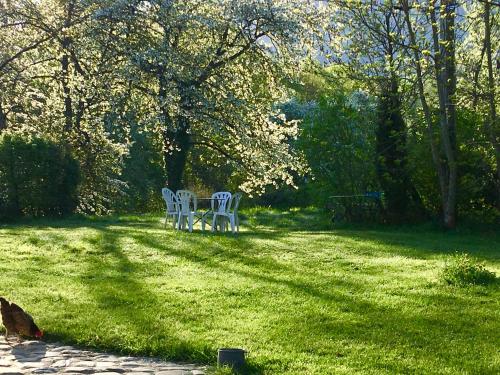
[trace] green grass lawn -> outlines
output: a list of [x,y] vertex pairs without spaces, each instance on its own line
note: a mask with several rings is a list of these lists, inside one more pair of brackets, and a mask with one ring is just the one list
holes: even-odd
[[485,262],[487,268],[500,275],[500,234],[492,232],[475,233],[445,232],[427,227],[334,229],[315,211],[271,212],[248,210],[245,224],[240,235],[178,232],[163,227],[159,216],[141,216],[35,221],[0,226],[0,294],[26,308],[46,332],[46,340],[61,341],[105,350],[214,364],[218,347],[239,347],[247,349],[251,372],[267,374],[370,374],[389,373],[496,374],[500,372],[500,284],[462,288],[446,286],[439,281],[439,274],[448,256],[456,251],[464,251]]

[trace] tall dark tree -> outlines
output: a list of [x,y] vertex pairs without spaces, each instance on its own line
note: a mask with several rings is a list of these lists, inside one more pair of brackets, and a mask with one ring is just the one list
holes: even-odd
[[387,219],[392,222],[411,220],[421,218],[425,212],[419,195],[412,182],[408,170],[408,157],[406,137],[406,125],[401,112],[402,106],[396,82],[392,81],[391,85],[384,91],[379,100],[378,113],[378,124],[376,133],[377,175],[380,185],[385,195]]

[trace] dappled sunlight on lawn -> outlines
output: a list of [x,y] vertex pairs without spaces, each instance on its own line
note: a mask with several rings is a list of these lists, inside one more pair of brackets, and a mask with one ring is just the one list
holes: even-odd
[[248,350],[251,373],[329,373],[333,367],[348,373],[373,372],[431,372],[445,367],[450,374],[465,369],[491,372],[495,365],[496,347],[491,335],[499,325],[496,301],[500,294],[498,285],[461,290],[440,285],[438,275],[446,256],[456,249],[467,251],[484,260],[491,269],[499,271],[498,237],[392,228],[350,229],[308,228],[316,222],[309,216],[318,215],[317,224],[326,218],[313,210],[285,212],[282,218],[277,211],[271,212],[245,211],[241,233],[180,232],[164,227],[158,216],[104,218],[33,222],[0,227],[0,251],[3,261],[0,265],[0,292],[27,306],[47,332],[47,340],[56,340],[125,353],[145,354],[171,359],[213,363],[218,347],[242,347]]

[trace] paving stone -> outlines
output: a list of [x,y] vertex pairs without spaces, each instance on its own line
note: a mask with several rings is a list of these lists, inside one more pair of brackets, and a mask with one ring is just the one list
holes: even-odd
[[136,367],[132,370],[135,372],[151,373],[155,372],[155,370],[147,367]]
[[95,365],[96,368],[110,367],[118,365],[115,363],[117,362],[109,361],[99,361],[101,362],[96,362]]
[[25,340],[27,341],[23,341],[18,345],[21,346],[34,346],[39,342],[31,340]]
[[110,372],[124,374],[127,370],[123,368],[116,366],[110,366],[108,367],[97,367],[96,366],[95,371],[104,372]]
[[58,370],[56,368],[50,367],[42,367],[44,368],[39,368],[31,371],[31,373],[36,374],[47,374],[56,373]]
[[69,346],[57,346],[59,347],[55,348],[55,350],[60,351],[66,350],[70,350],[74,349],[73,347]]
[[107,362],[105,363],[96,363],[95,370],[96,371],[105,371],[110,372],[108,371],[117,372],[121,372],[121,373],[125,372],[128,368],[121,367],[118,363],[111,362]]
[[38,341],[13,342],[11,346],[6,344],[4,339],[0,336],[0,375],[54,374],[75,375],[91,374],[106,375],[120,375],[125,373],[131,375],[149,375],[153,374],[166,375],[204,375],[203,369],[191,364],[180,364],[142,357],[120,356],[80,349],[66,345],[48,344]]
[[48,351],[43,355],[48,358],[49,357],[56,357],[61,355],[61,354],[55,351]]
[[1,369],[0,367],[0,375],[23,375],[23,372],[18,369],[11,368],[9,369]]
[[73,366],[78,367],[93,367],[95,366],[95,362],[91,361],[81,361],[73,363]]
[[47,349],[46,345],[29,344],[21,343],[20,344],[14,345],[16,351],[17,350],[22,351],[30,353],[44,353],[48,350]]
[[64,368],[62,372],[64,373],[68,373],[68,372],[72,373],[87,374],[93,373],[95,371],[91,368],[87,367],[75,367],[72,366]]
[[96,354],[92,357],[97,360],[98,359],[107,359],[105,360],[109,359],[110,356],[109,355],[101,354]]
[[17,364],[20,368],[25,369],[31,369],[35,368],[46,367],[42,362],[21,362]]
[[40,362],[44,357],[40,355],[16,355],[16,360],[20,362]]
[[107,360],[114,361],[122,361],[121,357],[120,357],[113,355],[107,355],[106,358]]
[[51,365],[54,367],[64,367],[66,366],[66,362],[68,362],[64,359],[56,361]]
[[122,367],[136,367],[141,366],[141,364],[137,362],[132,362],[132,361],[130,362],[121,362],[120,365]]
[[159,366],[159,370],[161,371],[165,371],[182,370],[190,370],[189,368],[185,366],[178,365],[176,366]]

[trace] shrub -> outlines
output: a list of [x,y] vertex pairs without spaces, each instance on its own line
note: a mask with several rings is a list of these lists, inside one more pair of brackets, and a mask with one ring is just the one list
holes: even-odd
[[76,160],[61,146],[42,138],[30,138],[19,135],[4,135],[0,140],[0,217],[7,218],[22,216],[32,216],[61,215],[73,212],[77,203],[77,189],[79,181],[79,166]]
[[446,264],[441,276],[442,280],[448,284],[462,286],[474,284],[485,285],[492,283],[496,280],[496,274],[486,269],[483,264],[479,263],[468,255],[469,254],[455,254]]

